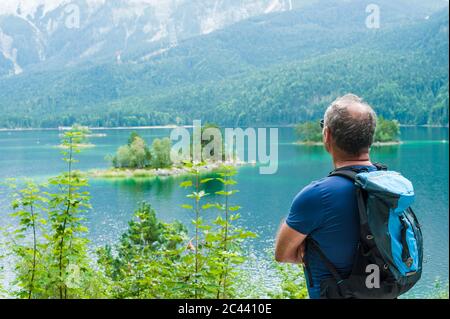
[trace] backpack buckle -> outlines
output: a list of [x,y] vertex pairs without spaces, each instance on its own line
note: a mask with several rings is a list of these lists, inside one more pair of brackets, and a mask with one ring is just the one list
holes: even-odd
[[377,169],[377,170],[381,171],[385,171],[389,168],[385,165],[383,164],[376,162],[378,163],[373,163],[373,167],[374,165]]
[[414,261],[413,258],[409,257],[404,261],[404,262],[407,267],[410,268],[412,265]]

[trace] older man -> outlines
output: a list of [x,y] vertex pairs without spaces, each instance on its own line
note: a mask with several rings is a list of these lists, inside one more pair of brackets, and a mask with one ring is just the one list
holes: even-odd
[[[304,188],[294,199],[287,219],[281,226],[277,238],[275,254],[276,260],[280,262],[297,263],[306,263],[307,283],[310,298],[320,298],[320,282],[332,276],[317,252],[307,250],[305,255],[305,239],[309,236],[317,242],[325,254],[344,279],[351,271],[359,237],[359,227],[358,210],[355,193],[355,188],[351,181],[339,176],[331,176],[313,182]],[[376,126],[376,116],[372,108],[359,97],[352,94],[348,94],[337,99],[329,106],[321,123],[323,130],[323,140],[326,150],[331,156],[335,168],[349,167],[371,171],[377,168],[371,164],[369,153]]]

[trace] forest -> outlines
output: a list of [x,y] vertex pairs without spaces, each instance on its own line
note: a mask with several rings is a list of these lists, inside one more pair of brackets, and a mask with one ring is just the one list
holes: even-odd
[[[394,120],[385,120],[382,116],[377,119],[377,124],[373,140],[374,143],[382,143],[399,142],[400,132],[400,127],[398,121]],[[303,122],[305,123],[300,123],[295,126],[295,131],[300,143],[311,144],[317,143],[321,143],[323,138],[322,132],[321,128],[317,122]]]
[[[136,126],[191,123],[194,118],[225,125],[246,125],[293,124],[320,118],[328,104],[339,95],[351,92],[361,96],[382,116],[388,119],[397,119],[401,124],[432,125],[448,125],[448,24],[448,12],[442,11],[423,22],[398,26],[368,34],[361,31],[350,30],[337,20],[336,30],[321,34],[327,41],[313,42],[319,31],[299,24],[297,32],[302,34],[301,41],[293,42],[295,35],[285,35],[277,28],[284,16],[275,21],[263,21],[271,26],[261,30],[244,24],[207,37],[186,42],[169,54],[146,64],[101,64],[48,72],[42,71],[12,78],[1,79],[0,107],[3,113],[0,119],[0,127],[15,128],[53,128],[78,123],[92,127]],[[270,46],[264,41],[265,37],[273,38],[275,34],[279,41]],[[287,23],[294,23],[298,18],[290,16]],[[329,23],[324,17],[322,23]],[[255,40],[249,42],[248,36]]]

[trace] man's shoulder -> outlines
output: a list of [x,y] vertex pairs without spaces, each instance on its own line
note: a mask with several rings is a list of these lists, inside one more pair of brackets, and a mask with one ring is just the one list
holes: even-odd
[[[302,189],[299,194],[308,195],[320,195],[320,191],[329,191],[347,189],[353,189],[354,183],[349,179],[345,177],[339,176],[327,176],[312,182]],[[371,171],[377,168],[373,166],[351,166],[355,168],[360,168],[362,167],[367,168]]]
[[331,193],[337,192],[341,192],[346,189],[351,189],[353,185],[351,181],[341,177],[337,176],[328,176],[312,182],[303,188],[295,197],[293,201],[294,206],[304,205],[311,206],[314,202],[316,207],[318,205],[322,202],[323,197]]
[[344,177],[338,176],[328,176],[312,182],[308,185],[302,189],[302,191],[298,194],[311,195],[320,195],[320,191],[327,191],[337,189],[342,189],[342,187],[352,187],[353,185],[352,181]]
[[353,187],[353,183],[349,180],[338,176],[331,176],[322,178],[312,182],[301,190],[295,197],[292,203],[289,215],[286,222],[290,227],[303,234],[309,234],[322,225],[327,215],[338,201],[342,202],[342,198],[350,198],[350,191]]
[[[294,206],[305,206],[306,203],[310,207],[314,203],[320,203],[322,199],[331,195],[332,193],[335,196],[343,196],[344,199],[351,195],[354,190],[354,183],[349,179],[345,177],[339,176],[327,176],[317,180],[313,181],[302,189],[295,197],[293,202]],[[376,170],[376,167],[372,166],[351,166],[357,168],[367,168],[370,170]],[[318,204],[314,205],[317,206]]]

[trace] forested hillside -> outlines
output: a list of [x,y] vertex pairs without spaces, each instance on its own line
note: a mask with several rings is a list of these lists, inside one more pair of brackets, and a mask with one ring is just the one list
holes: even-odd
[[241,22],[219,31],[185,41],[174,48],[143,63],[131,62],[141,55],[137,49],[120,64],[86,65],[49,72],[42,71],[0,80],[0,127],[50,127],[67,126],[76,122],[91,126],[127,126],[180,123],[186,124],[195,119],[232,125],[259,124],[291,124],[320,117],[328,103],[341,93],[353,92],[364,97],[384,117],[397,119],[403,124],[448,124],[448,13],[446,9],[425,18],[420,18],[419,10],[412,4],[406,11],[385,1],[381,29],[368,29],[364,23],[366,15],[364,1],[350,1],[343,4],[335,1],[324,1],[330,4],[319,11],[314,5],[297,10],[266,15]]

